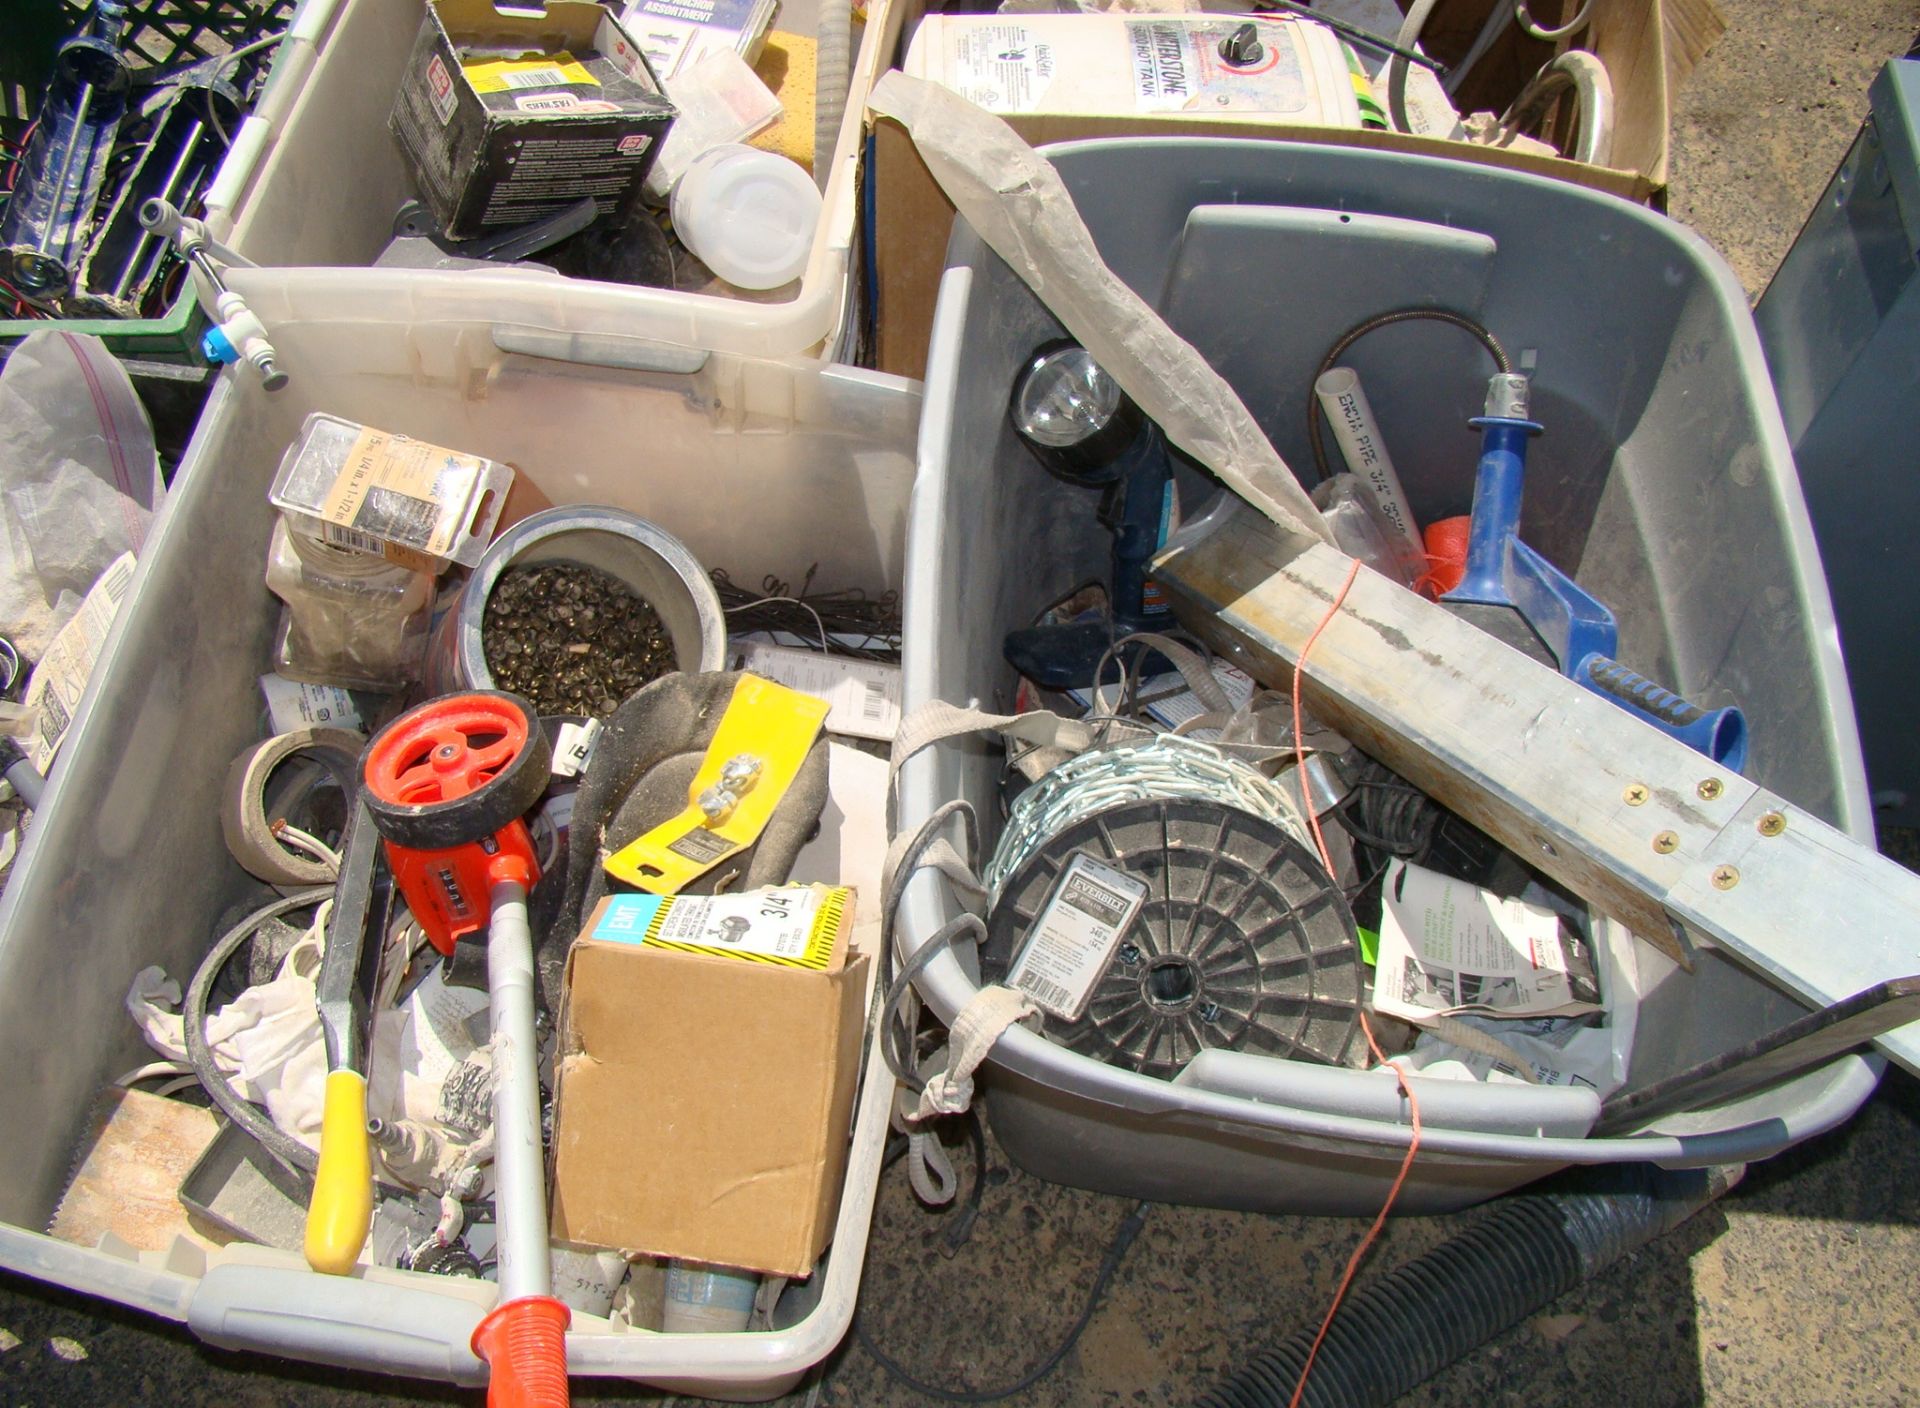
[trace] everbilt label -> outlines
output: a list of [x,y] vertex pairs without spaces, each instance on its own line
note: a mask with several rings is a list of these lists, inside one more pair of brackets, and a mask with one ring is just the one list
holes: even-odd
[[1067,897],[1080,908],[1102,919],[1108,924],[1119,926],[1124,922],[1129,907],[1125,898],[1106,888],[1090,881],[1077,873],[1068,881]]
[[1174,24],[1148,22],[1129,24],[1137,98],[1145,99],[1187,99],[1193,94],[1186,52],[1184,28]]

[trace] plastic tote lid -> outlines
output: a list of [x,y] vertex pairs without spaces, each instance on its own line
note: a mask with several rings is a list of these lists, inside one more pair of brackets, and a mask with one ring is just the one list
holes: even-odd
[[803,168],[785,157],[737,143],[712,147],[694,160],[674,188],[670,205],[674,226],[682,241],[722,279],[746,289],[774,289],[799,277],[805,269],[822,209],[821,195]]

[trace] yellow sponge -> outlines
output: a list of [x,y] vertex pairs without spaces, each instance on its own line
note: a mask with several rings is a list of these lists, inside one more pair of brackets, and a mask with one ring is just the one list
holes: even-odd
[[788,157],[810,170],[814,169],[815,99],[817,84],[817,42],[813,37],[772,30],[766,37],[762,52],[754,66],[759,76],[778,96],[784,108],[782,116],[771,126],[750,139],[752,145]]

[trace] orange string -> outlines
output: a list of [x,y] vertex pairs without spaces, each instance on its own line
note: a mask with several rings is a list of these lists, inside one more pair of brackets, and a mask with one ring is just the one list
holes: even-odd
[[[1406,1152],[1383,1206],[1351,1256],[1310,1349],[1288,1408],[1299,1408],[1319,1350],[1363,1260],[1376,1241],[1410,1173],[1421,1142],[1421,1118],[1417,1097],[1406,1075],[1399,1067],[1388,1065],[1363,1011],[1358,1014],[1362,1030],[1376,1066],[1385,1065],[1392,1071],[1410,1111],[1411,1133]],[[1334,868],[1312,800],[1306,772],[1302,722],[1302,684],[1309,655],[1324,630],[1339,611],[1357,575],[1360,564],[1354,559],[1328,610],[1309,637],[1295,665],[1292,687],[1293,726],[1296,768],[1304,806],[1319,855],[1331,877]]]

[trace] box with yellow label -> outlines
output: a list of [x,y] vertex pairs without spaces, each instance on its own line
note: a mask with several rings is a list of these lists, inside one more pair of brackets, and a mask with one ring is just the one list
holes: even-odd
[[639,47],[606,9],[587,0],[552,0],[545,6],[501,11],[489,0],[432,0],[397,91],[390,121],[414,176],[420,197],[447,238],[468,239],[490,228],[535,221],[591,196],[602,217],[620,209],[637,191],[675,114]]
[[840,1200],[864,1023],[868,958],[849,950],[855,896],[844,887],[793,885],[719,896],[611,895],[596,907],[569,956],[556,1077],[550,1216],[555,1240],[796,1276],[810,1274],[832,1231]]

